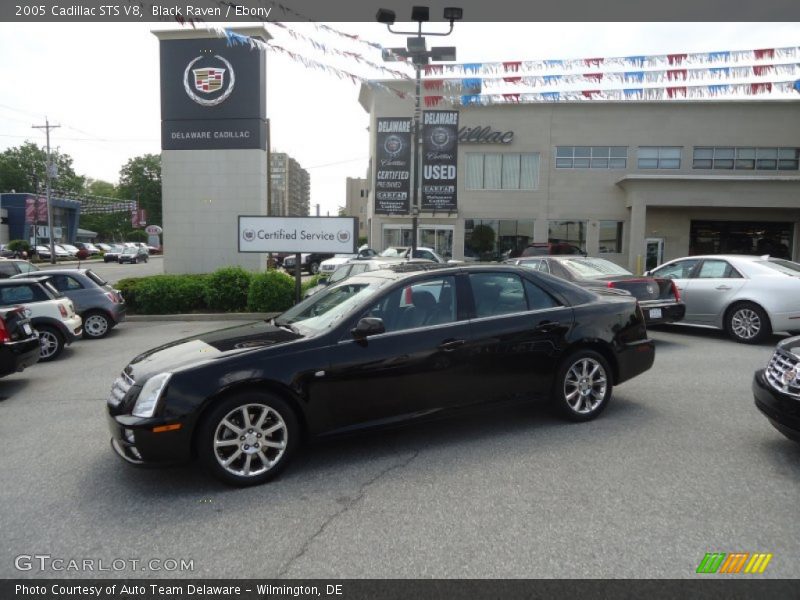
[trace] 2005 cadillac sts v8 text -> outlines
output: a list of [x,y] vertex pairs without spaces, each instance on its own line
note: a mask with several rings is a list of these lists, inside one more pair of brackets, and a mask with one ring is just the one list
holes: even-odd
[[655,344],[648,338],[642,313],[634,297],[613,290],[589,291],[542,273],[507,265],[464,266],[404,265],[354,276],[311,297],[271,321],[252,323],[174,342],[136,356],[114,382],[108,404],[108,416],[115,453],[131,464],[164,464],[199,458],[215,477],[234,485],[253,485],[269,480],[283,469],[304,437],[327,435],[427,416],[447,409],[512,398],[545,397],[568,419],[585,422],[599,415],[609,402],[614,387],[652,367]]

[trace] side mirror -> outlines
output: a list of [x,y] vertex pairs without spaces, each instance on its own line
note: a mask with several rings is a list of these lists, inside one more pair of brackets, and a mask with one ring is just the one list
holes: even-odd
[[382,319],[374,317],[365,317],[360,319],[355,328],[350,331],[355,339],[363,339],[369,336],[381,334],[385,332],[385,327]]

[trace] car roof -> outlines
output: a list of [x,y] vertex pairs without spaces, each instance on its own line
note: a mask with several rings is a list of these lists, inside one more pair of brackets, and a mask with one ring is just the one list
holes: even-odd
[[40,283],[50,278],[50,275],[39,275],[35,276],[21,278],[15,278],[13,277],[0,280],[0,286],[8,286],[16,284],[27,283]]
[[672,262],[680,260],[695,259],[695,260],[708,259],[717,259],[746,261],[748,262],[765,260],[769,258],[778,258],[767,255],[753,255],[731,254],[712,254],[708,255],[695,255],[677,258],[667,262]]

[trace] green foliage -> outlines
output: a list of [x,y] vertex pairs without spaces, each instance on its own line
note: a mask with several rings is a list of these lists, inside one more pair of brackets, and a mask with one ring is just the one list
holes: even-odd
[[18,252],[26,251],[30,253],[31,247],[28,241],[24,240],[11,240],[7,245],[7,249],[11,251]]
[[138,307],[136,291],[140,283],[148,279],[148,277],[139,277],[137,278],[125,278],[118,281],[114,286],[116,289],[120,290],[129,310],[137,310]]
[[[20,146],[7,149],[0,154],[0,192],[33,192],[46,190],[46,171],[47,157],[46,150],[31,142],[26,142]],[[53,179],[51,184],[56,193],[63,192],[79,192],[83,190],[84,184],[84,178],[76,174],[72,166],[73,159],[68,155],[52,152],[53,161],[57,167],[57,177]]]
[[81,214],[79,225],[81,228],[96,232],[101,240],[109,241],[116,240],[123,240],[127,241],[131,232],[131,218],[129,212],[117,212],[115,213]]
[[89,178],[86,178],[84,188],[84,192],[93,196],[98,196],[106,198],[117,198],[117,191],[116,186],[112,183],[101,180],[97,180]]
[[248,294],[252,275],[241,267],[224,267],[209,275],[205,295],[206,305],[211,309],[232,312],[244,311],[247,306]]
[[248,310],[256,312],[283,312],[292,306],[294,302],[294,279],[290,276],[275,269],[261,274],[253,275],[250,285],[247,304]]
[[139,201],[139,207],[147,211],[147,221],[151,224],[162,224],[162,194],[161,171],[161,155],[147,154],[129,159],[120,171],[120,179],[118,189],[118,197]]
[[204,307],[204,300],[206,283],[208,279],[208,275],[157,275],[144,279],[136,285],[135,294],[136,305],[140,312],[147,314],[165,314],[190,312]]
[[487,225],[478,225],[473,228],[470,240],[470,244],[474,250],[480,254],[486,253],[494,250],[495,232],[493,228]]
[[142,230],[132,230],[127,233],[126,241],[137,242],[148,242],[148,235]]
[[360,247],[367,244],[368,242],[368,238],[365,236],[363,236],[358,238],[358,247]]

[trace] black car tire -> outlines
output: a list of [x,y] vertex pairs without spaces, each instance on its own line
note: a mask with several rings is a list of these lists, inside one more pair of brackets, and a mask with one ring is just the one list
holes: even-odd
[[[285,400],[274,394],[250,391],[226,397],[213,407],[200,424],[197,437],[197,452],[202,462],[214,477],[230,485],[241,487],[261,484],[274,478],[284,469],[297,447],[300,430],[295,412]],[[282,446],[266,446],[265,441]],[[247,469],[253,470],[251,474],[246,474]],[[250,422],[246,422],[245,413]]]
[[751,302],[740,302],[730,307],[726,313],[725,320],[725,327],[728,334],[735,341],[748,344],[757,344],[766,339],[772,332],[768,316],[761,306]]
[[46,325],[40,325],[35,327],[39,334],[40,340],[40,362],[46,362],[54,360],[62,353],[65,345],[63,336],[56,328]]
[[605,358],[600,354],[592,350],[584,349],[569,354],[561,363],[557,372],[552,393],[552,402],[560,414],[570,420],[578,422],[588,421],[597,417],[608,404],[613,390],[612,372]]
[[310,274],[315,275],[319,273],[320,266],[319,262],[312,262],[310,265],[309,270]]
[[104,337],[108,334],[112,327],[112,322],[106,313],[99,310],[92,310],[83,315],[83,339],[99,339]]

